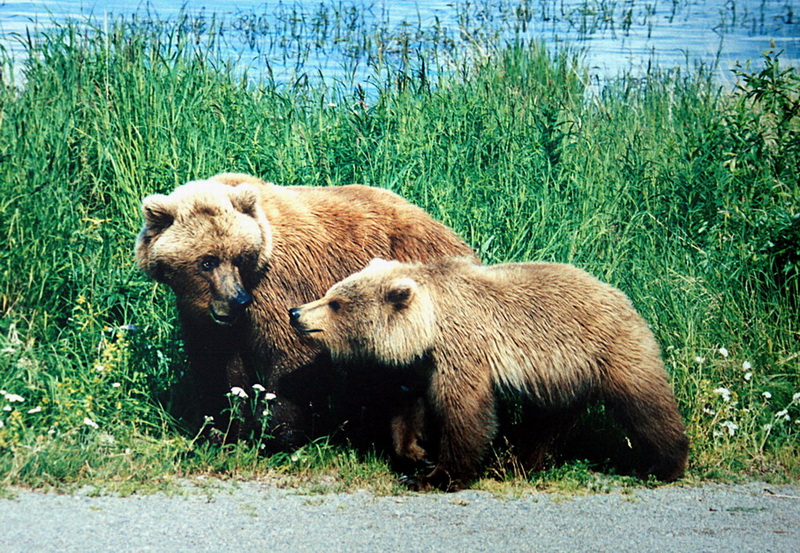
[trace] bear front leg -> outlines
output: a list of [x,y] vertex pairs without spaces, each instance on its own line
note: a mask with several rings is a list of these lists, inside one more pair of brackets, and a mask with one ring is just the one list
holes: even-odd
[[391,423],[392,442],[394,453],[399,463],[407,463],[413,466],[423,462],[427,453],[421,445],[424,436],[425,414],[424,398],[415,398],[402,407],[401,413],[392,418]]
[[217,442],[234,442],[243,437],[244,426],[252,425],[253,415],[248,399],[239,400],[240,412],[231,418],[231,404],[228,395],[233,387],[241,387],[247,394],[251,394],[249,377],[241,353],[241,346],[236,334],[229,329],[220,329],[214,326],[188,323],[183,324],[185,343],[195,387],[196,402],[195,406],[200,417],[213,417],[214,425],[206,429],[206,436],[211,440]]
[[404,482],[409,488],[420,491],[436,488],[445,491],[456,491],[466,488],[476,476],[487,449],[496,432],[496,416],[494,395],[491,380],[488,374],[482,375],[476,374],[464,375],[462,371],[437,371],[432,380],[430,402],[439,427],[440,437],[437,463],[431,473],[424,476],[404,478]]
[[[244,364],[239,354],[234,353],[225,357],[224,361],[215,367],[205,367],[198,372],[200,404],[213,414],[215,424],[209,435],[213,440],[222,443],[233,443],[246,438],[256,428],[255,417],[251,404],[253,391],[245,374]],[[237,387],[248,396],[243,397],[230,393]]]

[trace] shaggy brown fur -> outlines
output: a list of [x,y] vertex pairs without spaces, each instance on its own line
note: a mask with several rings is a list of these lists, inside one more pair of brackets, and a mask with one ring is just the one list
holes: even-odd
[[[143,271],[174,289],[192,371],[199,388],[198,415],[220,415],[228,405],[225,395],[233,385],[246,389],[259,382],[278,397],[271,404],[271,434],[276,437],[276,449],[287,449],[303,442],[311,435],[332,431],[335,424],[311,415],[327,409],[337,389],[327,356],[317,345],[291,331],[286,322],[286,309],[321,296],[333,283],[362,268],[376,255],[406,261],[429,261],[448,255],[472,255],[471,249],[450,230],[391,191],[356,185],[336,187],[280,187],[245,174],[220,174],[208,180],[187,183],[168,195],[152,195],[143,200],[144,225],[136,244],[136,261]],[[381,396],[374,389],[361,395]],[[350,390],[349,398],[360,395],[357,390]],[[226,422],[217,420],[224,430]],[[354,416],[352,411],[339,416]]]
[[[641,472],[668,481],[681,477],[687,461],[688,439],[660,357],[660,349],[647,325],[623,293],[568,264],[532,263],[479,266],[465,259],[445,259],[425,265],[378,261],[332,287],[323,298],[291,311],[292,323],[299,331],[324,345],[336,359],[366,358],[384,364],[404,366],[426,363],[431,367],[427,399],[438,440],[436,468],[428,475],[407,481],[413,487],[455,490],[466,486],[475,475],[497,428],[496,390],[504,390],[525,399],[539,413],[573,413],[593,399],[603,401],[641,447]],[[398,454],[410,457],[425,455],[416,440],[420,433],[419,410],[413,408],[396,425],[395,444]],[[527,452],[522,455],[527,468],[538,468],[552,437],[547,432],[555,425],[544,416],[544,427],[528,428]]]

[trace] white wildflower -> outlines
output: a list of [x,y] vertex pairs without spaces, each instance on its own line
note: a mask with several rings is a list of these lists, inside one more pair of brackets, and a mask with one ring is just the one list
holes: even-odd
[[752,364],[748,361],[744,361],[742,365],[742,369],[746,371],[748,371],[752,368]]
[[263,396],[266,401],[270,401],[276,399],[276,394],[269,392],[271,393],[267,393]]
[[85,417],[83,420],[83,424],[90,427],[94,429],[98,429],[99,425],[89,417]]
[[16,402],[23,402],[25,401],[23,397],[16,394],[7,393],[3,395],[7,401],[11,403]]
[[265,388],[260,384],[257,383],[252,386],[253,389],[258,392],[265,392]]
[[29,414],[35,414],[41,412],[42,410],[41,406],[37,406],[37,407],[30,409],[26,412]]
[[241,387],[235,386],[231,388],[230,393],[232,395],[240,397],[240,398],[244,399],[248,398],[248,395]]
[[768,391],[766,391],[762,393],[762,396],[767,400],[771,399],[772,398],[772,394]]
[[787,421],[791,420],[790,416],[788,415],[788,411],[787,409],[783,409],[775,414],[775,418],[777,419],[781,419],[785,421]]
[[697,356],[694,359],[695,362],[699,364],[701,364],[705,362],[705,357]]
[[726,429],[729,435],[730,436],[734,436],[739,427],[734,421],[726,420],[728,421],[720,422],[720,426]]
[[12,411],[14,409],[9,405],[7,405],[3,407],[3,411],[8,412]]
[[0,428],[3,428],[4,427],[4,423],[1,419],[0,421]]
[[721,387],[720,387],[713,390],[713,393],[720,395],[725,402],[731,401],[730,400],[731,396],[731,392],[727,388]]
[[204,422],[207,424],[211,424],[214,422],[214,418],[213,416],[205,415],[204,418]]
[[718,351],[721,354],[723,358],[727,358],[729,355],[729,354],[728,350],[724,347],[720,347]]
[[117,388],[121,387],[121,383],[117,382],[115,382],[111,384],[112,388]]
[[800,392],[796,392],[792,397],[792,402],[795,403],[800,403]]
[[712,416],[716,414],[716,411],[708,407],[704,407],[703,410],[704,413]]
[[745,372],[744,378],[746,381],[750,381],[752,379],[753,373],[751,372],[747,372],[746,374]]
[[97,364],[94,368],[97,372],[101,372],[105,371],[106,368],[105,365],[101,364]]

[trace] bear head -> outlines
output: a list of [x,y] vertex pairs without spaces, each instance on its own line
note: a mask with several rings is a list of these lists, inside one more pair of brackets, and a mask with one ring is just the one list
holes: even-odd
[[408,365],[433,349],[436,323],[434,310],[429,291],[417,273],[421,266],[376,258],[365,269],[348,277],[331,287],[321,299],[290,310],[290,323],[297,331],[326,348],[334,359],[346,360],[365,359],[391,365]]
[[146,197],[142,204],[144,225],[137,238],[135,250],[137,266],[156,280],[167,284],[174,290],[181,311],[198,321],[208,317],[218,324],[233,325],[252,300],[251,293],[259,277],[266,269],[272,248],[271,228],[261,206],[261,194],[258,186],[251,184],[229,185],[213,180],[191,182],[179,187],[169,195],[156,194]]

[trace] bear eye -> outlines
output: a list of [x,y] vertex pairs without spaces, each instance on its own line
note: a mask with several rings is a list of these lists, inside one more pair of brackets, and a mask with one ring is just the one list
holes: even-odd
[[209,256],[201,259],[200,266],[203,271],[208,272],[212,271],[217,268],[220,264],[220,259],[214,256]]
[[332,311],[336,312],[340,310],[341,308],[341,303],[336,300],[332,300],[328,302],[328,306]]

